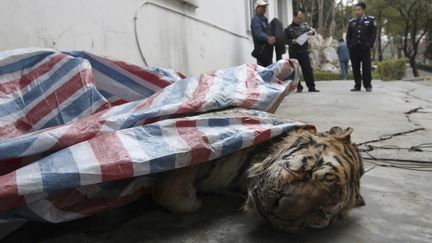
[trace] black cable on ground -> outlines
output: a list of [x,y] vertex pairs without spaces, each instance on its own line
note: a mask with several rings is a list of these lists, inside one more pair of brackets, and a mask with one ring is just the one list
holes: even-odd
[[413,133],[418,131],[422,131],[427,130],[424,128],[418,128],[407,131],[401,132],[400,132],[392,134],[386,135],[381,136],[379,139],[371,140],[357,144],[355,145],[359,146],[364,145],[371,143],[379,142],[388,140],[394,138],[394,137],[408,134]]
[[[388,163],[378,163],[373,161],[369,161],[372,159],[367,159],[367,158],[364,160],[370,160],[367,162],[375,165],[373,168],[377,167],[375,166],[384,167],[388,167],[401,169],[417,171],[426,172],[432,172],[432,166],[425,167],[413,166],[404,166],[396,165]],[[373,169],[372,168],[367,171],[368,172]]]
[[[400,147],[396,145],[386,145],[382,146],[370,145],[364,145],[365,147],[366,148],[362,150],[369,151],[371,151],[380,149],[389,150],[407,150],[410,152],[432,152],[432,143],[425,143],[421,144],[409,147]],[[427,149],[431,148],[431,150],[429,150]]]
[[[370,145],[370,143],[374,143],[389,140],[395,137],[426,130],[425,128],[418,128],[407,131],[400,132],[388,135],[384,135],[377,139],[371,140],[357,144],[359,147],[364,146],[358,150],[361,152],[366,153],[369,157],[362,156],[364,160],[375,165],[368,169],[365,173],[369,172],[377,166],[384,167],[389,167],[410,170],[428,172],[432,172],[432,161],[412,160],[403,159],[383,158],[373,156],[370,151],[381,149],[392,150],[407,150],[411,152],[432,152],[429,148],[432,148],[432,143],[424,143],[416,145],[409,147],[401,147],[394,145],[386,145],[382,146]],[[415,112],[422,108],[420,108],[407,112],[407,114]]]
[[365,173],[369,172],[371,170],[376,166],[385,167],[389,167],[410,170],[428,172],[432,172],[432,161],[412,160],[400,159],[386,158],[382,158],[376,157],[371,154],[367,151],[361,151],[361,152],[365,153],[370,157],[366,157],[362,156],[364,160],[368,161],[370,163],[374,164],[375,166],[371,168],[367,171]]

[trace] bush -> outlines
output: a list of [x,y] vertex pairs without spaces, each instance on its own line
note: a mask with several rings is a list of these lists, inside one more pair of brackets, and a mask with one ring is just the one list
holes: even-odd
[[385,81],[392,80],[400,80],[404,78],[406,73],[406,65],[404,60],[402,59],[388,59],[390,60],[385,60],[378,63],[378,67],[377,71],[380,78]]
[[[342,76],[340,73],[336,73],[319,71],[314,71],[314,77],[315,81],[320,81],[337,80],[343,80]],[[353,79],[353,75],[350,71],[349,74],[349,78],[347,78],[351,80]],[[303,75],[301,75],[301,80],[304,80]]]
[[[315,70],[314,75],[315,80],[319,80],[323,81],[328,80],[343,80],[342,74],[338,73],[325,72],[321,71],[316,71]],[[351,72],[349,72],[349,76],[348,79],[353,79],[353,76]]]

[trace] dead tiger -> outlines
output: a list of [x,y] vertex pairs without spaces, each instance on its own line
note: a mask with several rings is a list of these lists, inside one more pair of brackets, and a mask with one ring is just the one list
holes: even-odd
[[365,205],[364,201],[360,193],[360,178],[364,172],[362,161],[356,146],[350,142],[351,128],[344,130],[338,127],[334,127],[328,132],[318,133],[313,129],[301,128],[283,135],[257,147],[249,148],[218,160],[193,167],[186,168],[165,173],[158,178],[153,189],[153,198],[162,206],[174,213],[186,213],[195,211],[202,205],[196,194],[197,190],[203,192],[217,192],[234,188],[239,188],[247,192],[247,199],[244,207],[245,211],[257,213],[269,220],[274,227],[282,230],[293,231],[314,228],[324,228],[351,209]]

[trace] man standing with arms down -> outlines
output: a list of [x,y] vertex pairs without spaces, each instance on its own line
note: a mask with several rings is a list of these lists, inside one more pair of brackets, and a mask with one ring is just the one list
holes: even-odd
[[256,58],[258,65],[265,66],[265,67],[271,65],[273,61],[273,46],[276,41],[275,37],[269,35],[269,26],[267,18],[263,15],[265,15],[268,3],[263,0],[257,0],[255,3],[255,8],[256,14],[253,18],[251,24],[251,28],[254,45],[254,49],[251,55]]
[[[371,57],[371,50],[374,45],[376,37],[376,26],[374,17],[366,15],[366,4],[361,2],[354,6],[355,8],[356,18],[351,19],[349,22],[347,34],[346,38],[348,47],[350,51],[350,55],[353,71],[355,82],[355,87],[350,91],[360,91],[362,82],[363,80],[363,85],[367,92],[372,92]],[[362,73],[360,70],[360,64],[362,67]]]
[[[294,12],[294,16],[292,24],[288,26],[285,30],[286,41],[289,46],[289,52],[290,58],[297,59],[301,67],[304,79],[309,90],[309,92],[320,92],[315,87],[313,72],[309,57],[308,44],[307,40],[304,44],[297,43],[296,39],[302,35],[306,33],[309,35],[314,35],[314,31],[309,28],[304,22],[304,13],[298,10]],[[299,81],[297,92],[302,92],[303,88]]]
[[344,39],[340,39],[339,42],[339,44],[337,48],[337,52],[340,64],[341,73],[344,80],[348,80],[348,71],[349,67],[348,64],[350,59],[349,52],[346,42],[345,43]]

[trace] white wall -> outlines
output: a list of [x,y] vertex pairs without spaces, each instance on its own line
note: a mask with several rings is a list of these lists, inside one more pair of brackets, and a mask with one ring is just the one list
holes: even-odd
[[[174,0],[154,0],[154,2],[185,13],[203,21],[199,21],[162,8],[153,4],[143,4],[143,0],[0,0],[0,50],[29,47],[49,47],[61,50],[84,50],[125,60],[138,64],[143,65],[138,49],[134,33],[134,15],[138,8],[137,28],[139,39],[145,56],[149,65],[174,68],[190,75],[195,75],[207,71],[254,61],[250,55],[253,46],[248,27],[248,1],[216,0],[198,0],[199,8],[195,9],[187,7]],[[270,19],[275,16],[276,10],[273,3],[276,0],[270,0],[271,6],[268,11]],[[215,26],[204,23],[206,21],[211,23]]]

